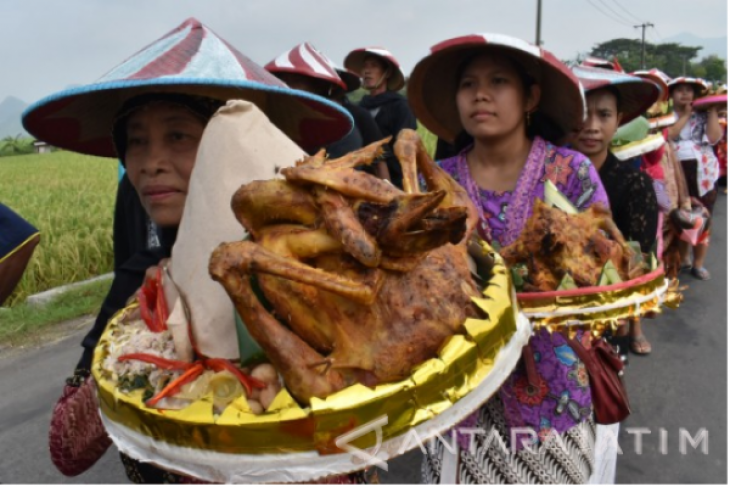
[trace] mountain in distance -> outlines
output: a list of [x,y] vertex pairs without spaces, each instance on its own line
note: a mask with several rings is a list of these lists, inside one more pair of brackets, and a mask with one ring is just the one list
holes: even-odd
[[0,139],[9,136],[15,136],[19,134],[28,135],[22,127],[21,116],[28,104],[17,98],[12,96],[7,96],[0,104]]
[[[0,139],[10,136],[14,137],[21,133],[24,136],[29,136],[22,126],[21,120],[22,112],[30,105],[14,96],[7,96],[0,104]],[[63,90],[67,90],[81,86],[81,84],[69,84]]]
[[705,38],[686,32],[684,32],[662,40],[662,43],[677,43],[686,46],[702,46],[702,50],[698,51],[698,56],[693,60],[698,61],[703,58],[713,54],[727,61],[727,44],[728,40],[727,36],[712,38]]

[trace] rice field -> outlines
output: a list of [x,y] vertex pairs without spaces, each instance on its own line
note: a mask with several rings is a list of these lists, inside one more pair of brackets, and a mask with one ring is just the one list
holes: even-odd
[[22,216],[41,231],[41,241],[16,291],[4,305],[9,306],[22,302],[27,296],[58,286],[79,281],[112,271],[113,262],[112,237],[112,221],[118,176],[116,160],[91,157],[63,151],[53,153],[0,157],[0,201]]

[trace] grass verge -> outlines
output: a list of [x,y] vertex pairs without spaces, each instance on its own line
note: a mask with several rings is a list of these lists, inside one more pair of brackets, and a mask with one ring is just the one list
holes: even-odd
[[52,325],[86,315],[90,315],[98,313],[101,304],[109,290],[112,279],[90,283],[68,291],[56,297],[45,305],[30,305],[26,303],[20,304],[10,308],[0,308],[0,344],[14,345],[22,342],[26,339],[41,332]]

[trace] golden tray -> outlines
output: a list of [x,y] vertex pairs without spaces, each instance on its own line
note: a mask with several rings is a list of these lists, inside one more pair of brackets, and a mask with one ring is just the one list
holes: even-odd
[[452,336],[435,357],[415,367],[408,379],[371,388],[357,384],[322,399],[312,399],[310,407],[301,408],[283,388],[266,412],[257,416],[249,412],[244,398],[237,399],[217,417],[213,416],[212,401],[205,397],[183,410],[156,410],[144,406],[141,391],[121,392],[102,365],[114,330],[123,325],[126,314],[135,309],[136,303],[122,310],[110,321],[95,351],[92,372],[97,384],[101,416],[109,434],[121,451],[139,460],[154,463],[165,468],[215,482],[300,482],[355,471],[402,454],[457,424],[490,398],[512,371],[531,332],[529,321],[518,312],[509,272],[498,254],[492,253],[496,265],[481,297],[473,300],[486,313],[487,319],[467,319],[464,325],[466,333]]
[[659,312],[665,298],[669,285],[662,266],[655,270],[632,280],[610,286],[590,287],[559,291],[545,292],[531,292],[517,293],[517,299],[520,309],[531,322],[535,328],[544,327],[551,329],[576,325],[589,326],[594,332],[601,334],[607,326],[615,325],[618,320],[643,316],[650,312]]

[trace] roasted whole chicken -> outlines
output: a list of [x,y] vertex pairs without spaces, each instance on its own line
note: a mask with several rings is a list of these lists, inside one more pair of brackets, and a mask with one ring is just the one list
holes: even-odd
[[536,291],[554,291],[567,272],[571,275],[578,287],[586,287],[595,286],[606,261],[611,260],[622,280],[633,279],[644,272],[644,267],[635,264],[635,252],[627,243],[612,219],[610,211],[601,205],[593,205],[585,211],[575,215],[570,215],[561,210],[549,206],[540,200],[535,200],[533,212],[519,238],[510,245],[503,248],[499,253],[510,267],[524,262],[528,269],[528,280],[525,290]]
[[[302,403],[328,395],[358,382],[369,386],[405,379],[415,366],[434,356],[447,338],[459,332],[466,318],[480,316],[470,298],[480,295],[467,265],[467,241],[479,218],[465,191],[430,159],[418,135],[412,130],[402,130],[394,147],[404,173],[404,191],[355,167],[372,162],[387,139],[335,160],[327,160],[323,151],[281,171],[285,179],[258,181],[242,186],[233,197],[232,210],[251,236],[251,240],[221,244],[212,255],[209,268],[211,276],[225,287],[252,336],[262,347],[283,378],[290,394]],[[253,290],[257,285],[268,304],[264,306]],[[419,173],[429,192],[419,192]]]

